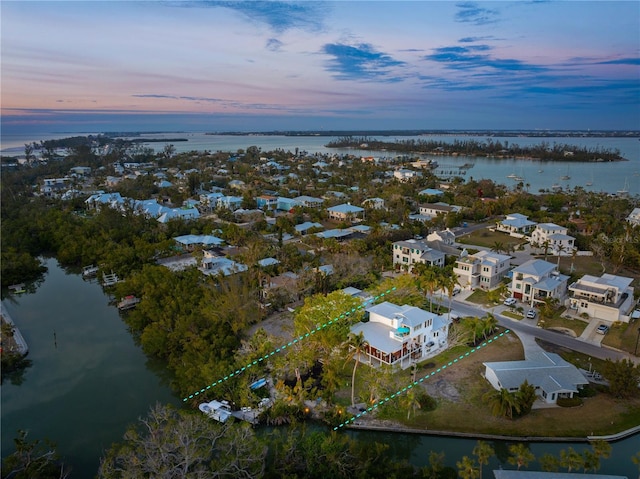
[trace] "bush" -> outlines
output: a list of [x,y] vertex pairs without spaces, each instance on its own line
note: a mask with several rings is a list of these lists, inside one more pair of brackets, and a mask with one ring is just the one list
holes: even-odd
[[583,388],[578,390],[578,397],[583,398],[592,397],[596,396],[597,392],[597,390],[591,386],[588,385],[583,387]]
[[435,399],[426,393],[421,393],[418,398],[419,405],[422,411],[431,411],[436,409],[437,403]]
[[583,404],[583,402],[581,398],[576,396],[577,397],[569,398],[559,398],[557,401],[557,405],[561,407],[575,407],[579,406]]

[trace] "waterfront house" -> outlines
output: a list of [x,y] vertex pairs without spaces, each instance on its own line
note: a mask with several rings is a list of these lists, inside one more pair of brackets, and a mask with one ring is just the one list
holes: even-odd
[[573,253],[575,238],[567,234],[568,228],[551,223],[539,223],[531,234],[531,238],[530,242],[541,247],[548,247],[548,253],[557,256],[569,256]]
[[585,314],[590,317],[613,322],[618,321],[629,322],[631,311],[635,303],[634,296],[634,289],[631,285],[633,278],[625,277],[606,273],[598,277],[590,275],[585,275],[577,281],[571,284],[568,289],[570,293],[569,302],[569,308],[577,314]]
[[480,288],[485,290],[489,290],[497,287],[510,268],[510,256],[488,251],[480,251],[470,256],[465,248],[456,261],[453,271],[456,275],[460,286],[464,288]]
[[407,169],[398,169],[393,172],[393,176],[403,182],[406,182],[411,180],[422,176],[422,173],[418,171]]
[[411,271],[414,265],[418,263],[426,264],[432,266],[436,266],[443,267],[445,263],[445,254],[428,246],[425,242],[412,239],[394,242],[392,246],[393,265],[396,270],[402,269],[406,271]]
[[535,259],[526,262],[512,270],[512,280],[510,288],[512,296],[532,306],[543,302],[548,298],[554,298],[560,301],[565,297],[567,289],[567,284],[569,277],[560,273],[555,264],[539,259]]
[[413,306],[406,305],[400,306],[386,302],[371,306],[365,309],[365,317],[368,321],[357,323],[351,327],[351,332],[356,335],[362,333],[367,343],[362,354],[366,357],[368,362],[373,365],[397,365],[405,369],[412,364],[433,356],[448,348],[448,322],[445,316],[434,314]]
[[485,377],[495,390],[505,389],[510,392],[516,392],[525,380],[531,385],[535,387],[536,394],[544,403],[555,404],[559,398],[571,398],[589,382],[576,367],[564,360],[557,354],[544,351],[540,351],[527,359],[519,361],[485,362]]

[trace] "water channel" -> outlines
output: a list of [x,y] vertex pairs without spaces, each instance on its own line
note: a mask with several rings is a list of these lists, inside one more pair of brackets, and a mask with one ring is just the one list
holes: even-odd
[[[4,304],[28,343],[33,364],[26,370],[21,384],[3,383],[1,392],[2,458],[14,451],[13,439],[18,429],[28,429],[30,440],[49,438],[57,443],[59,452],[74,469],[71,478],[94,478],[102,454],[113,442],[120,441],[128,425],[134,423],[156,403],[180,405],[181,401],[172,394],[168,386],[169,380],[162,364],[148,360],[135,343],[116,309],[97,283],[84,281],[79,275],[66,273],[54,259],[47,259],[48,274],[35,292],[5,298]],[[464,455],[471,455],[476,439],[365,431],[345,431],[360,441],[389,443],[398,460],[405,459],[417,466],[428,465],[429,451],[444,451],[447,465],[453,466]],[[640,449],[640,434],[614,443],[612,457],[602,462],[601,473],[623,475],[636,479],[638,471],[629,458]],[[532,443],[531,450],[537,456],[547,452],[558,456],[560,450],[571,446],[580,451],[588,446],[581,443]],[[506,463],[506,442],[495,442],[498,455],[489,466],[511,468]]]

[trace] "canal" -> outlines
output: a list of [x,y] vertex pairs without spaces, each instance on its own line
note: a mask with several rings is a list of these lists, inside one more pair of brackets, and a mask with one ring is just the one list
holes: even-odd
[[[128,425],[133,424],[156,403],[180,405],[182,401],[169,390],[169,379],[163,365],[149,360],[135,343],[115,307],[97,283],[84,281],[80,275],[66,273],[53,258],[45,262],[48,270],[45,280],[35,292],[5,298],[4,303],[29,345],[29,359],[34,363],[24,373],[22,384],[3,383],[1,396],[2,444],[2,458],[13,451],[18,428],[28,430],[30,440],[49,438],[57,443],[59,452],[73,468],[72,478],[95,477],[101,455],[114,442],[120,441]],[[470,455],[477,440],[472,439],[422,435],[352,430],[344,432],[361,441],[388,443],[398,460],[407,460],[416,466],[428,465],[429,451],[445,452],[445,464],[452,466],[464,455]],[[601,473],[625,475],[632,479],[638,476],[638,468],[631,463],[630,457],[640,450],[640,434],[614,443],[612,457],[602,461]],[[531,450],[538,457],[547,452],[558,456],[560,450],[570,447],[581,451],[589,446],[583,443],[532,443]],[[498,441],[493,443],[497,453],[490,466],[506,468],[507,443]]]

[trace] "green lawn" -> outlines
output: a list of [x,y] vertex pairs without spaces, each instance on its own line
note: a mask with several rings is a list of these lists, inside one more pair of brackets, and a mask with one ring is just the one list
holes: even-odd
[[482,246],[485,247],[492,248],[496,242],[501,243],[505,246],[510,245],[513,249],[517,249],[520,245],[528,243],[527,241],[509,236],[508,234],[500,232],[491,231],[487,228],[483,229],[477,230],[467,235],[457,238],[458,243]]
[[588,323],[579,319],[570,319],[562,316],[566,308],[562,307],[555,311],[555,313],[552,317],[540,316],[538,322],[538,326],[548,329],[553,328],[563,328],[568,329],[574,332],[576,336],[580,336],[588,324]]

